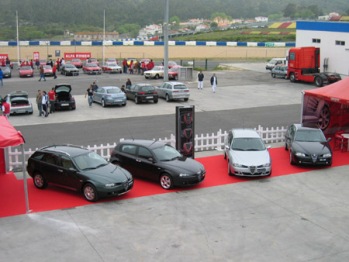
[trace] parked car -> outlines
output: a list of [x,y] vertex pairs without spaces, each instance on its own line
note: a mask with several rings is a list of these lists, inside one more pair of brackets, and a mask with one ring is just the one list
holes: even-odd
[[284,65],[278,66],[280,65],[276,66],[272,69],[271,70],[271,76],[274,78],[278,77],[287,79],[287,70],[288,66],[282,66]]
[[125,106],[127,102],[126,95],[124,92],[122,92],[120,88],[116,86],[106,86],[102,87],[98,87],[96,91],[94,92],[93,97],[93,102],[95,102],[99,103],[104,107],[108,105],[120,105]]
[[176,66],[171,67],[168,71],[168,79],[171,80],[178,80],[180,68],[183,67],[178,65]]
[[61,71],[60,69],[62,75],[69,76],[78,76],[80,71],[79,70],[74,64],[71,64],[67,63],[65,64],[61,67]]
[[72,89],[70,84],[62,83],[64,84],[59,84],[55,85],[56,100],[55,101],[55,109],[57,110],[61,110],[65,109],[74,110],[76,109],[76,103],[74,98],[71,94],[71,89]]
[[108,58],[105,60],[105,64],[117,64],[117,60],[114,58]]
[[24,91],[14,91],[4,97],[4,101],[5,99],[10,105],[10,113],[11,115],[20,114],[32,114],[33,112],[33,108],[32,104],[29,100],[28,92]]
[[33,77],[34,75],[34,71],[31,66],[21,66],[19,69],[19,77]]
[[91,63],[97,64],[99,67],[99,61],[95,58],[89,58],[86,60],[86,64]]
[[197,184],[203,181],[205,177],[206,171],[202,164],[193,159],[185,157],[179,153],[176,149],[169,145],[159,141],[147,140],[135,140],[133,139],[120,141],[111,153],[110,162],[114,164],[119,165],[128,170],[133,176],[158,182],[162,188],[169,189],[175,186],[189,186]]
[[1,69],[3,73],[3,78],[10,78],[12,77],[11,68],[7,66],[1,66]]
[[153,69],[145,71],[144,74],[145,78],[148,79],[156,79],[163,78],[164,76],[164,67],[162,66],[154,66]]
[[77,146],[67,145],[53,145],[39,149],[32,154],[28,160],[27,169],[28,174],[33,178],[34,185],[39,189],[45,189],[50,184],[52,184],[83,193],[84,197],[87,201],[96,201],[102,197],[117,196],[127,193],[133,186],[133,177],[128,171],[118,166],[112,164],[96,153],[85,148]]
[[102,66],[102,69],[103,73],[120,73],[121,75],[122,71],[122,67],[118,65],[115,63],[107,63],[106,65]]
[[224,146],[225,144],[224,158],[227,159],[228,165],[228,174],[231,175],[251,177],[255,177],[270,176],[272,172],[272,161],[269,152],[260,136],[255,130],[251,129],[231,129],[225,137]]
[[53,76],[53,71],[51,65],[44,65],[43,67],[44,71],[44,75],[47,76]]
[[180,82],[164,82],[162,85],[157,88],[156,89],[157,92],[159,97],[164,98],[168,102],[172,100],[179,100],[183,99],[184,101],[188,101],[190,95],[190,91],[189,89],[184,83]]
[[154,103],[158,103],[158,95],[153,85],[142,83],[138,83],[140,84],[136,84],[129,86],[126,87],[125,91],[127,99],[134,100],[136,104],[138,104],[142,102],[146,102],[153,101]]
[[83,66],[83,72],[87,74],[101,74],[102,72],[102,70],[97,64],[93,63],[88,63]]
[[72,64],[77,68],[82,68],[83,66],[83,61],[82,63],[81,59],[75,58],[71,60],[70,63]]
[[266,70],[270,70],[274,68],[275,66],[280,65],[286,65],[287,63],[287,59],[285,58],[272,58],[266,65]]
[[174,61],[168,61],[168,68],[171,69],[173,67],[177,66],[177,63]]
[[329,143],[330,139],[326,139],[326,138],[321,129],[317,128],[302,127],[301,124],[293,124],[288,127],[285,136],[285,150],[289,150],[289,158],[290,164],[309,165],[332,166],[332,150]]

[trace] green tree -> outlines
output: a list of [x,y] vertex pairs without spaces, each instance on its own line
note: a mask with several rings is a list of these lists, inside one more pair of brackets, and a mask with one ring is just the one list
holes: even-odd
[[121,34],[127,34],[131,37],[137,37],[140,29],[142,28],[137,24],[125,24],[123,25],[118,27],[118,32]]
[[289,17],[293,19],[294,17],[295,19],[295,15],[297,11],[297,5],[292,3],[291,3],[286,6],[286,7],[283,11],[284,17]]

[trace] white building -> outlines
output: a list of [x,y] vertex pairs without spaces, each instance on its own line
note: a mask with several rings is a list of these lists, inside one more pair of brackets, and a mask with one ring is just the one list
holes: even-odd
[[268,22],[268,17],[257,16],[259,17],[255,17],[255,21],[258,22]]
[[340,74],[343,76],[349,76],[349,22],[334,22],[296,21],[296,47],[313,46],[320,48],[320,70],[323,71],[325,58],[328,62],[328,72],[335,72]]
[[151,24],[153,25],[149,25],[144,28],[142,28],[139,32],[139,37],[146,37],[158,35],[162,35],[162,26],[157,24]]

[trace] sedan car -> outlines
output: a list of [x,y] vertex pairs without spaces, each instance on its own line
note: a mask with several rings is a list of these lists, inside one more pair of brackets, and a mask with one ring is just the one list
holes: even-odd
[[61,71],[60,69],[62,75],[69,76],[78,76],[80,71],[79,70],[74,64],[71,64],[67,63],[65,64],[61,67]]
[[120,73],[121,75],[122,71],[122,67],[121,67],[115,63],[106,63],[106,64],[102,66],[102,69],[103,73]]
[[148,79],[156,79],[163,78],[164,76],[164,67],[162,66],[154,66],[153,69],[145,71],[144,74],[145,78]]
[[289,150],[289,160],[292,165],[296,164],[303,165],[309,165],[332,166],[332,150],[329,143],[330,139],[326,139],[326,138],[321,129],[316,128],[302,127],[301,124],[292,124],[287,130],[285,136],[285,150]]
[[46,76],[53,76],[53,70],[51,66],[52,65],[44,65],[43,68],[45,77]]
[[10,105],[10,113],[11,115],[20,114],[32,114],[33,112],[33,108],[32,104],[29,100],[28,93],[25,91],[14,91],[16,92],[12,92],[4,97],[4,101],[5,99]]
[[30,66],[21,66],[19,69],[19,77],[33,77],[34,75],[34,71],[32,67]]
[[59,85],[55,85],[56,100],[55,101],[55,109],[58,110],[67,109],[71,110],[75,110],[76,108],[76,103],[74,98],[71,94],[71,89],[72,89],[70,84],[57,84]]
[[271,69],[271,76],[274,78],[278,77],[287,79],[287,70],[288,66],[278,65]]
[[165,98],[167,102],[171,101],[172,100],[181,100],[188,101],[190,94],[189,88],[183,83],[179,82],[164,82],[162,85],[157,88],[156,89],[157,92],[159,97],[164,98]]
[[45,189],[50,184],[52,184],[83,193],[84,197],[87,201],[96,201],[100,198],[110,196],[118,196],[128,192],[133,186],[133,177],[128,171],[118,166],[116,166],[108,162],[102,157],[96,153],[82,147],[69,145],[52,145],[40,149],[34,152],[28,160],[27,169],[28,174],[33,178],[34,185],[39,189]]
[[228,173],[231,177],[231,175],[251,177],[257,177],[270,176],[272,171],[272,161],[268,150],[265,146],[264,142],[256,131],[252,129],[231,129],[225,138],[224,145],[225,145],[224,158],[227,159],[228,165]]
[[108,105],[120,105],[125,106],[127,102],[126,95],[124,92],[122,92],[120,88],[116,86],[106,86],[104,87],[98,87],[96,91],[93,94],[93,102],[95,102],[99,103],[104,107]]
[[126,87],[125,91],[127,99],[134,100],[136,104],[138,104],[142,102],[146,102],[153,101],[154,103],[158,103],[158,95],[156,91],[155,87],[149,84],[141,83],[137,84],[135,84],[130,86],[126,86]]
[[147,140],[124,140],[115,147],[111,154],[110,162],[121,166],[129,171],[133,176],[158,182],[162,188],[169,189],[175,186],[189,186],[197,184],[203,181],[205,177],[206,171],[202,164],[193,159],[185,157],[179,153],[176,149],[169,145],[159,141]]
[[83,66],[83,64],[81,60],[77,58],[73,58],[75,59],[72,59],[70,63],[72,64],[77,68],[82,68]]
[[86,60],[86,64],[89,63],[93,63],[98,65],[99,67],[99,61],[95,58],[89,58]]
[[102,72],[102,70],[97,64],[93,63],[88,63],[84,65],[82,70],[83,70],[84,73],[89,74],[101,74]]
[[3,73],[3,78],[11,78],[12,74],[11,73],[11,68],[7,66],[2,66],[0,67]]
[[178,66],[174,66],[168,70],[168,79],[171,80],[178,80],[180,68],[183,66],[176,65]]

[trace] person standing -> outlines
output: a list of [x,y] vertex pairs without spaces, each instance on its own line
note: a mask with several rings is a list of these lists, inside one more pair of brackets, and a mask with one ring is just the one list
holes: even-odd
[[218,83],[217,78],[215,74],[213,74],[210,80],[210,81],[212,88],[213,93],[217,92],[216,91],[216,88]]
[[87,90],[85,94],[85,99],[87,95],[88,97],[88,101],[89,107],[92,107],[93,101],[93,88],[91,84],[90,86]]
[[3,72],[1,68],[0,69],[0,82],[1,88],[3,85]]
[[54,79],[58,78],[57,77],[56,73],[57,69],[57,67],[56,63],[54,63],[52,69]]
[[39,71],[40,69],[40,77],[38,81],[41,81],[41,79],[44,79],[45,82],[46,80],[44,72],[44,68],[43,65],[41,65]]
[[55,89],[53,86],[52,89],[48,92],[49,106],[50,104],[49,108],[49,112],[51,113],[54,113],[55,111],[55,106],[56,96]]
[[48,112],[48,96],[45,90],[44,92],[43,90],[42,95],[42,106],[43,116],[46,117],[47,117],[49,113]]
[[42,94],[41,90],[38,90],[38,92],[36,98],[37,107],[39,112],[39,116],[43,115],[42,114]]
[[132,84],[130,79],[128,78],[126,82],[126,88],[129,89],[130,88]]
[[5,99],[2,104],[2,112],[5,117],[8,118],[10,114],[10,105]]
[[125,59],[124,58],[122,63],[123,69],[123,73],[127,73],[127,60]]
[[202,89],[201,90],[203,89],[203,85],[204,75],[201,70],[198,75],[198,89]]

